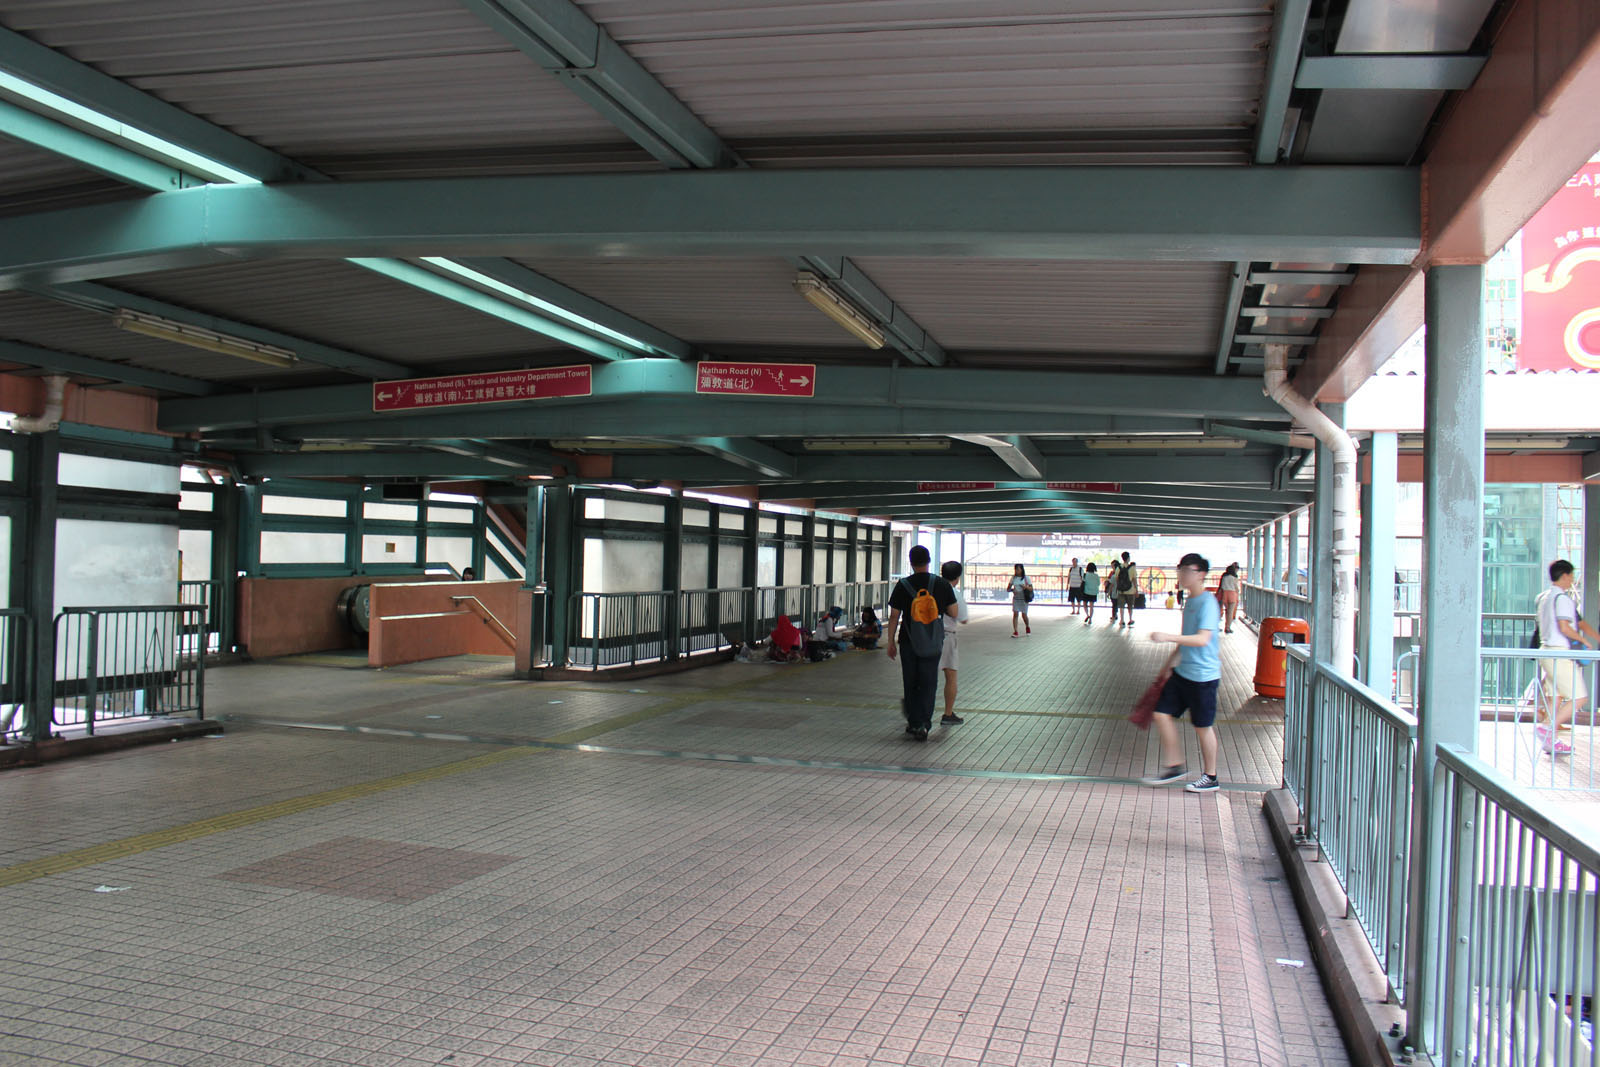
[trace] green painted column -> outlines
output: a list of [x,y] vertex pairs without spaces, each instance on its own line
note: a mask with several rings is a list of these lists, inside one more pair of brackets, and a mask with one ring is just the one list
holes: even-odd
[[26,702],[26,734],[34,743],[49,739],[53,723],[55,576],[59,485],[60,436],[58,431],[27,435],[25,465],[28,497],[22,547],[23,568],[26,577],[21,587],[22,605],[32,622],[27,659],[30,696]]
[[1424,470],[1423,577],[1417,747],[1414,769],[1412,860],[1409,883],[1411,924],[1406,962],[1408,1043],[1421,1050],[1429,1045],[1426,1026],[1443,991],[1435,986],[1440,937],[1445,917],[1435,898],[1441,879],[1441,845],[1447,831],[1433,798],[1437,745],[1446,742],[1476,752],[1481,683],[1479,650],[1482,585],[1482,525],[1484,502],[1484,397],[1485,363],[1482,322],[1482,266],[1439,266],[1429,269],[1425,281]]
[[525,573],[524,588],[535,589],[543,584],[544,561],[543,557],[545,488],[537,485],[530,485],[526,491],[524,562]]
[[[1333,452],[1319,440],[1316,447],[1316,461],[1314,506],[1310,514],[1307,591],[1311,598],[1310,615],[1313,661],[1327,662],[1333,660],[1333,588],[1334,572],[1333,549]],[[1342,427],[1344,419],[1344,404],[1319,404],[1322,411]]]
[[[345,497],[347,512],[345,559],[347,570],[352,576],[364,573],[363,561],[364,553],[364,513],[365,509],[364,488],[358,486]],[[426,508],[426,500],[421,506]]]
[[219,632],[219,651],[226,653],[234,649],[237,642],[236,606],[237,602],[240,494],[232,482],[214,487],[213,494],[213,522],[211,542],[211,576],[217,583],[217,602],[212,608]]
[[1275,519],[1272,525],[1272,551],[1269,571],[1263,584],[1267,588],[1281,591],[1284,586],[1282,579],[1285,563],[1283,531],[1287,518]]
[[858,554],[860,543],[861,525],[859,515],[849,519],[845,581],[852,583],[861,580],[859,574]]
[[545,504],[543,511],[544,554],[543,575],[550,606],[549,644],[551,648],[550,665],[559,668],[567,665],[570,644],[574,635],[573,622],[576,608],[572,601],[579,584],[574,528],[575,512],[575,491],[571,485],[555,485],[544,488]]
[[1375,432],[1368,441],[1369,477],[1361,488],[1360,577],[1358,590],[1361,631],[1357,642],[1363,682],[1380,693],[1393,698],[1394,640],[1394,585],[1396,500],[1397,484],[1397,434],[1393,432]]
[[684,515],[684,503],[681,489],[673,491],[666,503],[662,545],[663,587],[670,594],[665,611],[663,659],[678,659],[681,644],[681,625],[683,614],[683,589],[682,574]]
[[743,545],[743,558],[741,571],[744,590],[744,619],[741,631],[747,642],[753,642],[765,635],[760,632],[759,606],[757,602],[757,589],[759,560],[760,510],[757,502],[752,502],[745,516],[745,537]]
[[1300,547],[1300,524],[1302,509],[1289,514],[1285,544],[1285,555],[1284,570],[1280,576],[1282,589],[1291,595],[1299,593],[1298,582],[1299,561],[1301,552]]
[[260,553],[262,532],[261,489],[259,485],[239,484],[237,488],[238,499],[237,546],[238,567],[244,577],[259,577],[261,573]]
[[1582,577],[1583,589],[1583,618],[1590,626],[1600,628],[1600,483],[1586,482],[1583,491],[1584,500]]

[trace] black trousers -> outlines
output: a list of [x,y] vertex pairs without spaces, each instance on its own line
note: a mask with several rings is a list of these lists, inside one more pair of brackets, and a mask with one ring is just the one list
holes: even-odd
[[897,652],[901,666],[904,689],[903,712],[909,726],[916,728],[931,729],[933,713],[937,692],[940,656],[921,657],[914,655],[906,642],[899,642]]

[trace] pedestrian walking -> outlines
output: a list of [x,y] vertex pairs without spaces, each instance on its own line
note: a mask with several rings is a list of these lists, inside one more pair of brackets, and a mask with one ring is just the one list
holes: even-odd
[[[1600,644],[1600,634],[1581,618],[1581,610],[1574,592],[1575,571],[1572,562],[1559,558],[1548,567],[1551,584],[1536,600],[1539,648],[1570,649],[1577,644],[1591,649]],[[1558,731],[1568,727],[1577,713],[1585,707],[1589,695],[1582,664],[1572,659],[1540,658],[1538,662],[1543,708],[1550,710],[1549,722],[1536,722],[1535,729],[1541,748],[1552,754],[1570,754],[1572,745],[1558,737]]]
[[1013,638],[1018,637],[1017,626],[1019,613],[1027,633],[1031,635],[1031,626],[1028,619],[1028,606],[1033,594],[1032,582],[1027,578],[1024,565],[1018,562],[1014,567],[1013,575],[1007,587],[1012,597],[1012,608]]
[[944,725],[954,725],[963,723],[964,719],[956,714],[955,703],[957,692],[958,652],[958,627],[969,622],[969,610],[960,586],[963,567],[960,562],[952,560],[941,565],[940,574],[951,586],[955,594],[957,610],[954,616],[948,615],[943,616],[944,638],[939,664],[943,677],[943,712],[940,722]]
[[903,692],[902,706],[907,735],[918,741],[926,741],[931,724],[944,639],[943,618],[956,612],[956,595],[950,583],[940,576],[929,573],[930,553],[925,546],[915,545],[908,555],[913,572],[898,580],[891,595],[887,637],[887,655],[892,660],[898,659],[902,670]]
[[1124,551],[1121,555],[1121,565],[1119,569],[1116,584],[1116,596],[1113,614],[1114,618],[1120,614],[1122,627],[1132,627],[1135,601],[1139,593],[1138,582],[1138,571],[1128,552]]
[[1068,575],[1068,597],[1072,615],[1078,615],[1083,604],[1083,591],[1085,569],[1080,565],[1078,557],[1072,557]]
[[1108,625],[1115,626],[1118,621],[1118,604],[1116,587],[1120,570],[1118,561],[1114,556],[1108,565],[1107,571],[1102,582],[1102,587],[1107,597],[1111,615]]
[[1086,566],[1082,590],[1083,594],[1083,601],[1085,612],[1084,625],[1088,626],[1092,624],[1095,605],[1099,595],[1100,579],[1095,563],[1091,562]]
[[1210,563],[1197,553],[1186,553],[1179,562],[1176,579],[1188,595],[1183,611],[1182,633],[1151,632],[1150,641],[1177,645],[1162,668],[1163,683],[1154,718],[1160,741],[1162,767],[1157,775],[1143,779],[1148,786],[1172,785],[1187,776],[1176,720],[1187,712],[1195,731],[1202,762],[1202,774],[1184,786],[1187,791],[1201,793],[1218,790],[1217,767],[1218,744],[1214,726],[1220,674],[1220,607],[1217,598],[1203,588]]
[[1225,570],[1219,581],[1218,596],[1223,615],[1224,633],[1231,633],[1233,622],[1237,614],[1239,603],[1239,590],[1240,584],[1238,563],[1232,563]]

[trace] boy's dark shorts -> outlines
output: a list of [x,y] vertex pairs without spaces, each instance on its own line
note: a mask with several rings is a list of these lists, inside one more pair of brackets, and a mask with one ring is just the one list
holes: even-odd
[[1198,728],[1213,726],[1216,716],[1216,705],[1219,683],[1217,679],[1201,682],[1191,681],[1174,670],[1161,692],[1156,707],[1156,712],[1178,718],[1188,711],[1193,725]]

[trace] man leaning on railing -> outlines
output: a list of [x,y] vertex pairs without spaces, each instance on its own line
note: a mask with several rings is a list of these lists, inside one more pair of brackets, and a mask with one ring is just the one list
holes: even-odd
[[[1548,566],[1552,585],[1538,597],[1536,604],[1539,648],[1570,649],[1575,641],[1589,648],[1600,646],[1600,634],[1582,619],[1576,596],[1573,592],[1574,566],[1568,560],[1558,559]],[[1579,661],[1571,659],[1540,658],[1539,663],[1540,682],[1543,693],[1543,706],[1551,709],[1551,722],[1537,722],[1536,729],[1541,746],[1553,754],[1571,753],[1571,744],[1558,738],[1558,731],[1568,727],[1575,715],[1587,703],[1588,691]]]

